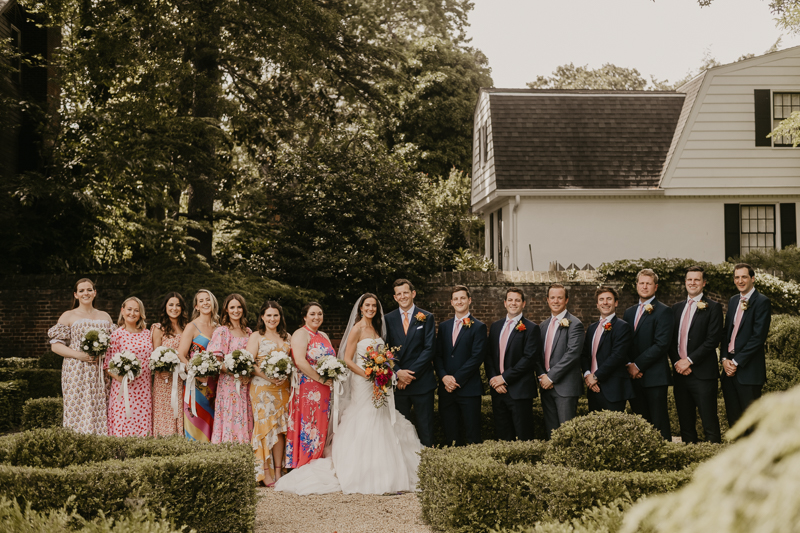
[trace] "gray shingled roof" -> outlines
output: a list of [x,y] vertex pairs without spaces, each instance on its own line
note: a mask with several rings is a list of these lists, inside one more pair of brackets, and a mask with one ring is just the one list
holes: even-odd
[[483,89],[489,93],[491,129],[497,189],[560,189],[657,188],[686,95],[674,92],[500,89]]

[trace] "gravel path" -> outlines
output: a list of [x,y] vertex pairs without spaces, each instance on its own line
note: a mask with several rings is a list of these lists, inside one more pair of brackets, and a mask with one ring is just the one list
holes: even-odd
[[433,530],[422,521],[420,505],[415,494],[411,493],[381,496],[334,493],[325,495],[299,496],[282,492],[277,492],[270,488],[259,488],[256,515],[255,533],[433,533]]

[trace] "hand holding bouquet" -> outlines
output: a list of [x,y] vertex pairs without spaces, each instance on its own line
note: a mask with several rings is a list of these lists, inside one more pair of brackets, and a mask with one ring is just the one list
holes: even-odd
[[176,350],[175,349],[163,346],[159,346],[152,353],[149,362],[150,370],[156,372],[174,372],[180,363]]
[[126,412],[126,416],[129,420],[132,415],[129,398],[128,389],[128,383],[133,380],[141,374],[142,367],[140,362],[133,353],[126,350],[117,353],[110,359],[108,371],[112,374],[122,378],[121,382],[123,400]]
[[292,361],[288,354],[286,352],[279,350],[275,350],[270,353],[269,357],[265,358],[261,363],[260,368],[263,373],[269,378],[281,381],[287,378],[293,370]]
[[105,331],[98,329],[89,329],[84,334],[81,340],[80,346],[82,351],[93,358],[101,358],[105,355],[110,343],[109,335]]
[[224,362],[227,372],[232,373],[236,381],[236,389],[239,393],[241,384],[240,377],[245,377],[251,375],[254,367],[254,357],[249,351],[242,349],[238,349],[224,356]]
[[218,376],[221,370],[221,363],[212,352],[206,351],[201,351],[194,354],[190,360],[188,370],[191,375],[202,378],[205,377]]
[[390,348],[383,344],[369,346],[362,358],[365,364],[365,372],[368,380],[373,383],[373,404],[377,409],[386,404],[389,392],[396,378],[393,370],[396,360],[395,353],[399,348]]
[[348,376],[346,366],[334,356],[328,355],[320,358],[315,365],[316,370],[320,375],[323,382],[331,379],[335,382],[345,382]]

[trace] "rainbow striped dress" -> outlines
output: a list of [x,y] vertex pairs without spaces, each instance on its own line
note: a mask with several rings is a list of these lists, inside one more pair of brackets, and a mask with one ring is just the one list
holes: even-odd
[[[184,420],[184,432],[187,439],[202,442],[210,442],[213,431],[213,424],[215,412],[214,408],[216,395],[217,377],[210,377],[196,380],[196,408],[197,416],[193,415],[190,403],[184,402],[183,408]],[[199,334],[191,340],[190,358],[196,353],[206,349],[211,339]]]

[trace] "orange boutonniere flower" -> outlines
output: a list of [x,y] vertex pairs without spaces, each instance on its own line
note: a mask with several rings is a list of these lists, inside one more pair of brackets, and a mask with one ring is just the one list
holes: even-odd
[[526,328],[524,324],[520,320],[515,328],[516,330],[521,332],[526,331]]
[[469,317],[467,317],[462,320],[463,327],[470,328],[473,324],[474,321]]
[[700,300],[702,301],[697,302],[697,309],[701,311],[707,309],[708,305],[708,303],[704,301]]
[[417,313],[414,318],[419,322],[421,323],[426,321],[426,315],[420,311],[420,312]]
[[603,326],[603,329],[606,331],[611,331],[612,327],[611,323],[610,322],[606,322]]

